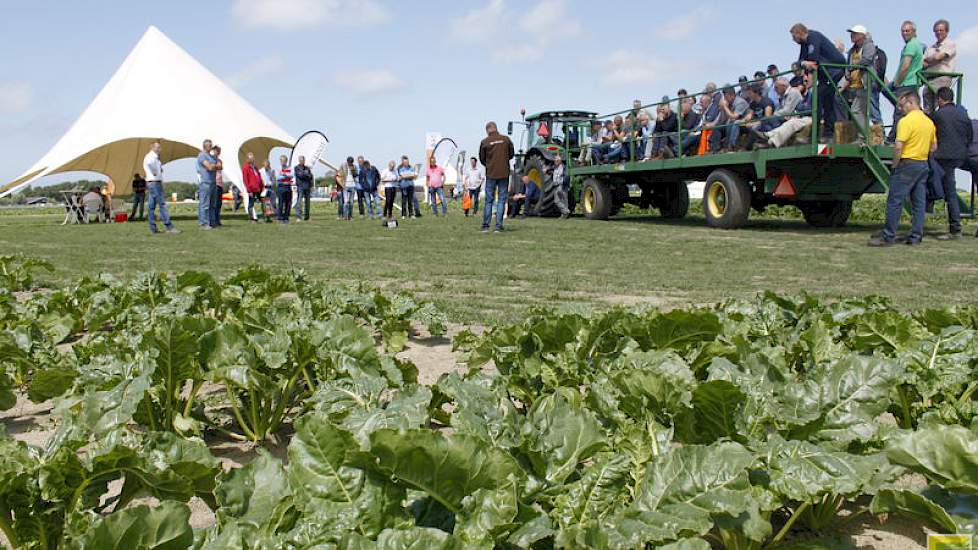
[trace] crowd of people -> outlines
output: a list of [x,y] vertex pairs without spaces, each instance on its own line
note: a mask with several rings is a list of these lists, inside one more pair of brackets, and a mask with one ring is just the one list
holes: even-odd
[[741,75],[737,86],[708,83],[700,94],[691,95],[680,89],[675,100],[664,96],[651,115],[637,99],[632,110],[605,121],[594,121],[589,144],[582,151],[581,161],[593,163],[613,163],[632,160],[649,161],[692,155],[714,154],[788,145],[810,139],[813,105],[817,99],[819,120],[824,124],[818,135],[827,142],[833,140],[837,121],[851,121],[867,134],[866,120],[882,129],[883,122],[879,104],[881,96],[894,103],[893,125],[886,139],[891,143],[895,141],[897,124],[903,115],[898,100],[904,93],[924,88],[923,109],[930,114],[937,108],[933,90],[951,86],[956,65],[956,46],[949,37],[950,23],[942,18],[933,25],[935,42],[926,48],[918,39],[916,25],[909,20],[902,23],[900,33],[904,44],[893,79],[887,79],[888,55],[874,40],[870,31],[863,24],[848,28],[851,46],[829,40],[825,35],[800,23],[790,29],[791,38],[800,48],[798,59],[785,74],[774,63],[755,73],[753,80]]

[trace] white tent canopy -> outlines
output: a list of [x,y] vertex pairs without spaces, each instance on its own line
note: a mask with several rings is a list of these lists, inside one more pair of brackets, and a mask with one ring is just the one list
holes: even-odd
[[273,147],[291,147],[294,141],[290,135],[256,109],[155,27],[151,26],[108,83],[68,131],[43,158],[16,180],[0,188],[0,197],[13,193],[43,176],[70,171],[92,171],[111,177],[118,195],[130,193],[132,174],[143,172],[142,161],[154,139],[162,139],[161,159],[164,163],[181,158],[195,157],[203,140],[209,138],[222,147],[225,177],[241,187],[240,166],[248,152],[253,152],[258,159],[266,159]]

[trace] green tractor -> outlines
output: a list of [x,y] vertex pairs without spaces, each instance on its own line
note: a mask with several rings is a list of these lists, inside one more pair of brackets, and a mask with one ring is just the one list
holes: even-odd
[[[560,214],[555,203],[556,186],[552,178],[554,158],[558,155],[562,156],[568,169],[571,165],[570,159],[579,154],[582,146],[588,142],[591,124],[596,118],[596,113],[584,111],[547,111],[524,117],[522,121],[510,121],[506,132],[512,136],[517,125],[524,130],[518,140],[514,172],[510,178],[515,179],[525,176],[536,185],[540,192],[535,202],[531,202],[528,215],[554,217]],[[573,212],[579,195],[579,189],[573,189],[568,194],[569,209]],[[520,182],[512,181],[511,188]]]

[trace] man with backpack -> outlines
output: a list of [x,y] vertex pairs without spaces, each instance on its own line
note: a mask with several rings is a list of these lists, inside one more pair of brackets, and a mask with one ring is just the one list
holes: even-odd
[[869,91],[873,88],[872,75],[867,74],[874,69],[877,49],[873,40],[867,29],[862,25],[856,25],[848,29],[853,46],[849,49],[847,63],[854,66],[865,67],[865,69],[855,69],[848,71],[842,90],[850,90],[852,94],[851,103],[852,117],[855,123],[867,132],[866,122],[871,103]]

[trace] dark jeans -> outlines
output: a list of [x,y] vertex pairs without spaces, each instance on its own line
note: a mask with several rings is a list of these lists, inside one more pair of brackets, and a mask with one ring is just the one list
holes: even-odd
[[958,199],[955,174],[957,169],[964,167],[966,161],[960,160],[949,160],[940,159],[936,160],[944,171],[943,185],[945,196],[950,233],[961,233],[961,222],[960,203]]
[[297,188],[296,214],[298,219],[303,219],[307,221],[310,219],[311,199],[311,189],[307,188]]
[[393,209],[398,191],[397,187],[384,187],[385,198],[383,214],[385,218],[389,219],[393,217]]
[[[903,111],[899,108],[897,103],[888,95],[886,95],[887,100],[894,106],[893,119],[893,125],[888,135],[888,139],[891,141],[895,141],[898,123],[904,115]],[[887,88],[891,91],[898,101],[902,94],[909,92],[918,92],[917,88],[912,86],[906,87],[895,87],[892,82]]]
[[410,217],[414,215],[414,202],[416,199],[411,195],[414,195],[414,186],[401,186],[401,210],[402,216]]
[[[836,89],[843,76],[843,72],[840,68],[831,70],[822,70],[819,75],[820,84],[818,87],[818,102],[821,119],[824,123],[825,127],[824,134],[825,139],[834,137],[835,123],[842,108],[836,93]],[[831,82],[826,81],[830,78]]]
[[132,210],[129,218],[135,220],[144,217],[144,208],[146,201],[146,197],[145,193],[134,193],[132,200]]
[[503,222],[508,192],[508,178],[504,178],[496,179],[487,177],[485,185],[485,202],[482,226],[483,229],[488,229],[492,218],[494,204],[496,211],[495,217],[497,230],[503,229]]
[[480,193],[481,189],[469,189],[468,192],[470,196],[472,202],[472,206],[471,211],[476,214],[479,210],[479,203]]
[[292,195],[291,186],[283,185],[278,187],[277,192],[278,214],[278,220],[281,222],[286,222],[290,219],[292,204]]
[[887,241],[894,241],[902,213],[905,200],[909,197],[911,202],[911,211],[912,219],[911,224],[910,241],[921,242],[923,235],[925,216],[927,179],[929,175],[929,167],[927,161],[907,160],[902,160],[891,174],[889,181],[890,188],[887,199],[885,227],[882,232],[882,238]]
[[710,137],[710,147],[711,151],[717,151],[721,146],[730,149],[735,149],[741,132],[741,126],[736,125],[726,127],[713,130]]
[[209,225],[212,227],[216,227],[221,225],[221,213],[224,189],[213,184],[211,188],[210,198],[209,219]]
[[356,193],[359,211],[360,216],[363,217],[365,216],[364,204],[365,196],[366,192],[364,190],[357,188]]

